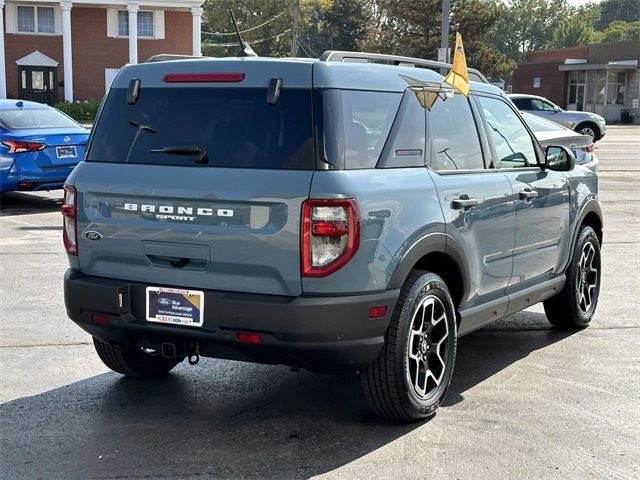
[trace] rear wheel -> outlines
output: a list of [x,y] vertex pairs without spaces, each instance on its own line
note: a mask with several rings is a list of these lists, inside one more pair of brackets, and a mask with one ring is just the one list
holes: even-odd
[[163,357],[158,352],[144,349],[140,347],[128,346],[112,343],[106,343],[93,337],[94,346],[99,357],[107,367],[116,372],[130,377],[148,379],[159,378],[165,375],[173,369],[182,359],[171,359]]
[[545,313],[549,321],[554,325],[561,328],[584,328],[589,324],[595,313],[599,295],[601,272],[600,243],[595,231],[590,226],[583,226],[579,233],[571,262],[566,273],[566,282],[563,289],[560,293],[544,302]]
[[394,420],[407,421],[418,421],[432,416],[442,401],[450,384],[455,361],[457,332],[454,306],[446,285],[440,277],[432,273],[412,272],[403,287],[385,338],[385,345],[377,360],[360,373],[365,396],[372,408],[380,415]]

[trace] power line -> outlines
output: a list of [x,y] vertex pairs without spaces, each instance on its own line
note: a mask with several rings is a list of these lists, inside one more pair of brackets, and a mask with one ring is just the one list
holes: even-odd
[[[251,28],[239,32],[242,34],[255,30],[264,26],[275,20],[284,14],[288,9],[286,9],[281,12],[272,18],[261,24]],[[237,35],[237,32],[213,32],[201,31],[202,34],[218,36],[226,36]]]
[[[270,40],[278,38],[292,31],[292,27],[279,34],[272,36],[256,40],[252,40],[248,43],[252,44],[261,43]],[[233,43],[204,43],[203,46],[218,47],[231,47],[239,45],[238,41]]]

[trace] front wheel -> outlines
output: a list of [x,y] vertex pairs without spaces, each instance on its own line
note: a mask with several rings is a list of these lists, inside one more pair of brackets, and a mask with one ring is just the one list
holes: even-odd
[[455,362],[457,335],[455,309],[446,284],[437,274],[413,271],[405,282],[385,337],[385,344],[378,358],[361,373],[362,386],[368,403],[380,416],[399,421],[418,421],[432,416],[444,398],[451,380]]
[[149,379],[159,378],[165,375],[175,367],[182,359],[171,359],[163,357],[156,351],[152,351],[138,347],[104,342],[93,337],[94,346],[99,357],[106,366],[112,370],[123,375],[136,378]]
[[586,123],[579,126],[576,131],[582,135],[586,135],[591,137],[594,143],[599,139],[598,128],[594,124]]
[[589,324],[595,313],[599,295],[601,274],[600,242],[594,230],[588,226],[583,226],[579,233],[571,262],[566,273],[566,281],[562,291],[558,294],[544,302],[545,313],[550,323],[561,328],[584,328]]

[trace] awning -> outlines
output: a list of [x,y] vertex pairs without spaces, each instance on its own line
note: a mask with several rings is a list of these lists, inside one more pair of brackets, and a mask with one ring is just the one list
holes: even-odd
[[613,70],[636,69],[638,68],[638,60],[627,60],[623,61],[614,61],[606,63],[595,64],[583,63],[566,63],[559,66],[559,71],[569,71],[592,70]]

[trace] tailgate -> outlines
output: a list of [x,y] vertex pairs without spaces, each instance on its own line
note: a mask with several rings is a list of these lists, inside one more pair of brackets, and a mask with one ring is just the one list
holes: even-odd
[[170,286],[296,296],[301,293],[300,266],[300,218],[301,204],[308,196],[313,170],[260,170],[236,168],[203,168],[83,162],[76,169],[74,183],[79,193],[78,222],[78,245],[80,269],[84,274]]

